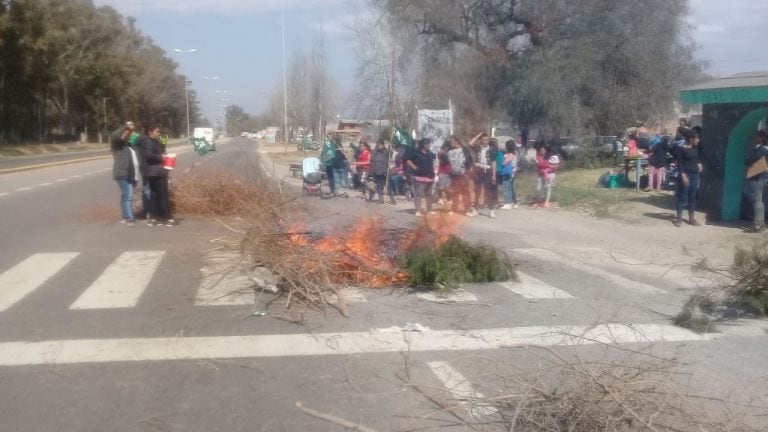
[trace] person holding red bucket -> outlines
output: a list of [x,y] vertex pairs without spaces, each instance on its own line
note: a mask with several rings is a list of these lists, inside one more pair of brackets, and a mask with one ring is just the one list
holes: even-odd
[[150,205],[149,212],[153,218],[147,220],[147,225],[152,226],[174,226],[175,222],[170,213],[170,205],[168,175],[170,170],[175,167],[175,155],[166,155],[163,147],[160,143],[160,128],[155,125],[148,127],[147,138],[143,146],[143,156],[144,162],[142,175],[147,179],[150,189]]

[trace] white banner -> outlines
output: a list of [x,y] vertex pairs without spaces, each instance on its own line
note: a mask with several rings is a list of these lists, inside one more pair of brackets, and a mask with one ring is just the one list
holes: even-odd
[[437,153],[438,149],[442,146],[443,142],[449,138],[451,134],[451,110],[418,110],[418,127],[417,134],[419,139],[424,138],[430,138],[432,141],[431,149],[433,153]]

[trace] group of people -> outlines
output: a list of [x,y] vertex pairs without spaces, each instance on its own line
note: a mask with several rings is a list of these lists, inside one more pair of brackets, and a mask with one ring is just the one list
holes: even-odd
[[[379,140],[372,149],[365,139],[361,139],[358,145],[351,144],[351,158],[347,157],[340,144],[336,142],[333,154],[323,157],[331,193],[335,197],[340,188],[359,189],[362,197],[369,201],[385,202],[385,188],[391,204],[396,204],[395,196],[402,194],[413,201],[417,217],[434,212],[433,205],[450,202],[450,213],[460,213],[470,217],[477,216],[481,210],[486,210],[489,217],[496,218],[495,209],[510,210],[518,207],[518,202],[514,183],[521,166],[515,139],[505,142],[503,147],[485,132],[479,132],[466,144],[458,137],[452,136],[441,145],[435,154],[432,150],[432,141],[428,138],[419,139],[413,148],[401,147],[390,149],[385,141]],[[559,157],[546,146],[537,150],[536,166],[539,174],[538,183],[539,196],[534,207],[549,207],[556,172],[560,165]],[[502,191],[503,204],[499,202],[499,186]]]
[[[120,206],[122,218],[121,222],[129,226],[134,226],[137,218],[145,218],[148,226],[174,226],[175,222],[171,214],[169,190],[169,170],[164,168],[164,161],[166,157],[166,147],[161,141],[160,127],[156,125],[151,125],[145,129],[145,134],[139,134],[132,122],[128,122],[111,134],[110,141],[113,158],[113,177],[120,188]],[[140,179],[142,187],[142,209],[140,214],[134,214],[133,202],[134,190],[139,184]]]

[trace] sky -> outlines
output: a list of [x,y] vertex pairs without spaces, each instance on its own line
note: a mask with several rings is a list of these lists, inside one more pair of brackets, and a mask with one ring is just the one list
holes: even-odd
[[[179,72],[188,76],[200,99],[204,117],[214,121],[220,105],[237,104],[254,115],[268,108],[268,96],[282,81],[281,0],[95,0],[96,5],[110,5],[124,14],[137,18],[137,27],[168,53],[180,65]],[[768,0],[690,0],[691,14],[688,19],[693,27],[693,39],[697,46],[697,58],[708,63],[707,72],[717,76],[726,76],[745,71],[768,70],[768,47],[764,41],[768,31]],[[309,51],[315,30],[324,31],[330,73],[347,101],[354,88],[357,65],[354,58],[354,45],[349,28],[357,23],[364,12],[361,0],[285,0],[286,50],[289,62],[295,50]],[[177,53],[172,49],[197,49],[192,53]],[[341,116],[352,114],[342,108]],[[219,78],[206,80],[206,76]]]

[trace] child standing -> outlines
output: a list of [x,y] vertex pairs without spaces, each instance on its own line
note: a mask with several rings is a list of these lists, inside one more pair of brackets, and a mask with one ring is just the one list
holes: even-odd
[[555,173],[559,167],[560,163],[559,157],[551,152],[550,148],[544,147],[539,148],[536,160],[538,172],[537,187],[537,202],[532,205],[536,208],[543,207],[548,209],[551,205],[550,200],[555,177]]
[[502,187],[504,198],[504,205],[500,208],[503,210],[509,210],[518,207],[516,193],[514,187],[514,182],[516,174],[517,158],[516,142],[513,140],[508,140],[505,144],[505,151],[501,164],[501,169],[500,174],[502,181]]

